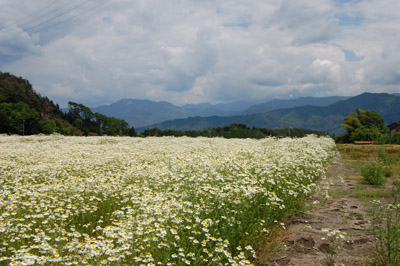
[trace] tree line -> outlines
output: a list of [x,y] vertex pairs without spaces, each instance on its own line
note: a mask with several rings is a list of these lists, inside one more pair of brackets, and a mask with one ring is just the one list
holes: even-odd
[[173,136],[178,137],[182,136],[195,137],[213,137],[236,138],[252,138],[259,139],[264,138],[269,136],[278,137],[304,137],[305,135],[314,134],[319,136],[326,135],[325,133],[319,131],[297,128],[274,129],[262,128],[253,127],[251,128],[244,124],[231,123],[231,125],[222,127],[213,128],[202,130],[193,130],[183,131],[170,129],[166,129],[162,130],[158,128],[153,128],[147,129],[143,132],[138,135],[143,137],[156,136]]
[[124,120],[106,116],[98,113],[94,113],[87,107],[81,104],[69,102],[69,109],[67,113],[63,112],[58,105],[46,97],[42,96],[34,91],[28,80],[6,73],[0,72],[0,133],[25,135],[40,134],[48,134],[57,133],[65,135],[74,135],[83,136],[94,135],[108,135],[113,136],[117,135],[126,136],[136,136],[135,130]]
[[[159,136],[166,136],[213,137],[236,138],[252,138],[261,139],[269,136],[278,137],[304,137],[305,135],[312,134],[319,136],[324,136],[329,134],[319,131],[296,128],[281,128],[273,129],[252,127],[251,128],[244,124],[231,123],[231,125],[222,127],[213,128],[202,130],[192,130],[184,131],[169,129],[150,128],[139,134],[140,137]],[[346,134],[339,136],[330,135],[339,143],[353,143],[359,141],[371,141],[378,144],[400,144],[400,132],[390,132],[389,128],[384,126],[385,122],[384,118],[377,112],[372,110],[363,110],[357,107],[355,112],[351,112],[348,116],[344,118],[344,122],[341,126],[346,130]]]

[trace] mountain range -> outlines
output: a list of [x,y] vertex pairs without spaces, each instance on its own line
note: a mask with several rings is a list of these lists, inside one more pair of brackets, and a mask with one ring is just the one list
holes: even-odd
[[344,117],[348,116],[350,112],[355,112],[356,107],[366,110],[366,109],[376,111],[383,116],[386,122],[389,123],[396,121],[400,121],[400,96],[383,93],[363,93],[363,94],[335,102],[326,106],[304,105],[291,108],[283,108],[261,113],[230,116],[230,117],[213,116],[209,117],[199,117],[201,116],[166,121],[141,128],[136,128],[139,132],[149,128],[156,127],[162,129],[189,130],[199,130],[224,126],[233,123],[239,123],[257,127],[272,128],[300,128],[317,130],[337,134],[341,134],[345,131],[339,126],[343,123]]
[[112,104],[91,108],[93,112],[97,112],[105,115],[124,119],[140,133],[148,128],[153,128],[183,130],[200,130],[224,126],[236,123],[265,128],[300,128],[316,130],[337,134],[341,134],[345,132],[340,126],[345,118],[350,112],[354,112],[357,107],[363,109],[374,110],[382,115],[387,123],[400,121],[400,94],[374,93],[364,93],[353,97],[334,96],[330,97],[305,97],[293,99],[276,99],[262,103],[253,104],[249,102],[236,102],[221,104],[215,104],[203,103],[178,106],[168,102],[156,102],[148,100],[128,99],[123,99]]
[[166,121],[184,118],[195,117],[209,117],[213,116],[224,117],[261,113],[266,113],[273,110],[284,108],[290,108],[307,105],[326,106],[340,100],[347,99],[348,97],[333,96],[333,97],[316,98],[314,97],[305,97],[293,99],[276,99],[262,103],[258,102],[235,101],[234,102],[218,104],[203,103],[197,104],[189,104],[177,106],[165,101],[160,102],[156,102],[148,100],[130,99],[123,99],[109,105],[103,105],[95,108],[91,108],[93,112],[97,112],[109,116],[126,120],[132,126],[136,128],[141,128],[160,123]]
[[310,105],[315,106],[327,106],[336,102],[350,98],[351,97],[337,96],[332,96],[330,97],[325,97],[321,98],[313,97],[302,97],[294,99],[275,99],[271,101],[260,104],[254,105],[248,108],[240,113],[242,115],[251,114],[264,113],[275,110],[279,109],[288,108],[292,108],[300,106]]

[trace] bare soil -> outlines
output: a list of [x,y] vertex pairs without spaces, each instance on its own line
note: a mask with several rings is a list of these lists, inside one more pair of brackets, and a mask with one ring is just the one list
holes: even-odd
[[[329,265],[329,258],[333,258],[335,265],[375,265],[375,246],[371,229],[372,225],[371,218],[368,214],[370,201],[377,198],[385,201],[385,195],[390,195],[390,189],[389,184],[383,187],[377,188],[361,184],[362,178],[359,174],[357,162],[360,162],[360,158],[352,158],[348,155],[339,158],[337,162],[328,166],[326,177],[320,180],[319,185],[322,189],[311,199],[308,208],[293,217],[288,218],[285,222],[286,230],[277,233],[272,241],[275,247],[271,248],[271,243],[266,245],[256,261],[256,265],[269,265],[273,266],[290,265]],[[344,239],[338,239],[336,242],[338,246],[333,248],[334,253],[332,257],[328,254],[332,247],[332,243],[322,229],[337,229],[346,234]],[[342,154],[346,155],[346,151],[341,150]],[[373,195],[369,198],[367,191]],[[357,155],[364,155],[360,151]],[[359,195],[367,195],[365,198]]]

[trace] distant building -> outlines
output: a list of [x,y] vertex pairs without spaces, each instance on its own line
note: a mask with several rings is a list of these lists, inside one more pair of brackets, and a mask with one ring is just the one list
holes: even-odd
[[391,134],[395,133],[396,132],[400,132],[400,121],[392,123],[387,126],[390,130]]

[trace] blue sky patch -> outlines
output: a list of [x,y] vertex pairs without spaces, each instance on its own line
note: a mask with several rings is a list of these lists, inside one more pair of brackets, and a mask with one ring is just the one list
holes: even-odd
[[242,22],[244,23],[229,24],[224,24],[225,27],[239,27],[247,29],[251,24],[250,22]]
[[354,4],[360,2],[360,0],[335,0],[335,2],[341,5],[343,5],[349,3]]
[[337,0],[335,1],[341,4],[343,4],[351,2],[353,0]]
[[358,56],[353,52],[355,51],[349,50],[342,48],[342,49],[345,54],[346,60],[349,61],[353,62],[356,61],[360,61],[364,59],[364,56]]
[[334,16],[339,20],[339,26],[358,26],[363,22],[364,18],[364,16],[362,15],[350,16],[342,14],[338,14]]
[[104,17],[102,20],[103,22],[110,23],[112,22],[112,19],[109,17]]

